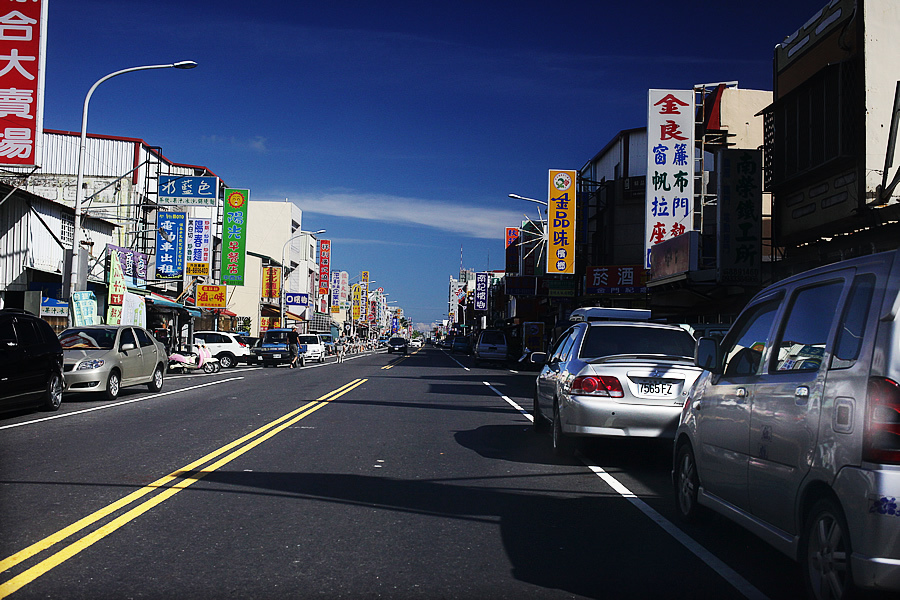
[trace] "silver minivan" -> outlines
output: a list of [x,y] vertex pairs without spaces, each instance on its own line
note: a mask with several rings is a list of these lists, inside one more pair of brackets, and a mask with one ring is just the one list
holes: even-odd
[[706,370],[690,391],[676,431],[673,477],[680,516],[691,521],[707,507],[737,522],[800,563],[807,590],[815,598],[845,598],[856,587],[900,592],[900,403],[900,250],[844,261],[799,274],[766,288],[750,301],[721,342],[701,337],[696,346],[695,363]]
[[484,330],[479,333],[473,349],[474,359],[476,366],[483,362],[494,362],[505,363],[509,360],[507,338],[503,331],[495,330]]

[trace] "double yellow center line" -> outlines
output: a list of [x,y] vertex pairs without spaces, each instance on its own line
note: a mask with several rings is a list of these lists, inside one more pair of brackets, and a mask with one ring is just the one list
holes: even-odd
[[179,492],[303,419],[333,400],[346,394],[365,383],[368,379],[357,379],[329,393],[230,443],[85,517],[65,528],[0,561],[0,574],[8,570],[126,507],[142,497],[159,492],[131,509],[59,550],[50,556],[0,585],[0,600],[16,591]]

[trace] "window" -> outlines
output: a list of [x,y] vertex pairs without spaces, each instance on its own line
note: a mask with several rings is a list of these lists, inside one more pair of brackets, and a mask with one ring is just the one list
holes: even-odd
[[831,368],[835,369],[852,367],[859,357],[875,286],[875,276],[870,273],[856,277],[852,285],[838,332],[833,355]]
[[762,362],[768,338],[781,298],[781,297],[765,301],[745,311],[724,341],[723,346],[725,361],[725,368],[724,373],[726,377],[749,376],[757,374]]
[[12,319],[7,319],[0,321],[0,344],[7,346],[16,344],[17,340],[13,326]]
[[134,328],[134,331],[136,335],[141,347],[150,347],[154,345],[154,344],[148,333],[141,329]]
[[575,330],[571,329],[564,334],[557,343],[551,358],[551,362],[559,362],[567,360],[567,357],[572,346],[574,339]]
[[39,331],[33,321],[25,319],[17,319],[15,325],[18,336],[19,342],[22,346],[37,346],[42,344],[42,339]]
[[637,326],[611,325],[609,326],[594,326],[589,329],[580,353],[581,357],[593,358],[621,354],[648,354],[674,356],[693,356],[696,341],[687,331]]
[[815,372],[821,367],[826,347],[827,339],[833,320],[832,308],[837,306],[844,287],[844,281],[836,281],[827,284],[803,289],[796,293],[791,304],[783,331],[777,347],[778,353],[775,359],[774,371],[800,371]]
[[121,332],[120,342],[119,346],[119,350],[122,351],[123,346],[126,344],[132,344],[137,347],[136,341],[132,332],[131,328],[124,328]]

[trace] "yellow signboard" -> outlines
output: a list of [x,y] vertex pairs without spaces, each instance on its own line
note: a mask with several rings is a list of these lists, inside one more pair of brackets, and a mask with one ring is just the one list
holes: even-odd
[[196,292],[196,306],[203,308],[219,308],[224,309],[226,306],[226,285],[198,285]]
[[549,170],[547,259],[546,268],[547,274],[574,274],[575,250],[576,190],[576,171],[572,170]]
[[210,275],[209,263],[201,262],[186,262],[185,274],[189,276],[209,277]]

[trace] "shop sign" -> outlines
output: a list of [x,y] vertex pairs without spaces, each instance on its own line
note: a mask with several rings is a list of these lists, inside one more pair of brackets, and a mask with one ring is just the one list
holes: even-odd
[[263,267],[262,280],[262,290],[261,297],[268,299],[279,299],[281,296],[281,267]]
[[109,249],[109,261],[110,265],[109,270],[108,284],[107,315],[106,323],[110,325],[117,325],[121,324],[122,308],[124,297],[127,291],[127,287],[117,250]]
[[369,271],[362,271],[361,275],[360,290],[360,314],[359,318],[362,320],[367,320],[368,316],[368,302],[369,280]]
[[150,257],[146,254],[125,248],[108,244],[107,251],[112,258],[114,250],[117,255],[123,275],[127,286],[136,287],[141,287],[146,284],[147,273]]
[[717,225],[718,261],[718,281],[723,284],[738,285],[755,285],[761,281],[762,227],[762,152],[758,150],[736,150],[725,149],[720,151],[718,165],[718,221]]
[[221,254],[221,282],[232,286],[243,286],[245,282],[245,265],[249,190],[241,189],[225,189],[225,194],[223,220],[223,250]]
[[576,170],[549,170],[548,216],[548,228],[546,274],[574,274],[575,250],[576,194]]
[[488,288],[489,274],[485,272],[480,272],[476,273],[475,296],[475,300],[474,309],[477,311],[488,311]]
[[615,295],[620,294],[642,294],[647,292],[646,280],[648,271],[641,265],[609,265],[607,266],[590,266],[586,268],[585,293],[590,295],[609,294]]
[[181,279],[184,275],[184,267],[187,213],[182,212],[157,212],[156,279],[173,280]]
[[74,292],[71,297],[72,307],[72,319],[74,326],[83,326],[100,324],[100,320],[97,314],[98,304],[93,291],[83,291],[81,292]]
[[286,305],[300,307],[305,308],[309,306],[309,294],[303,293],[286,293],[285,296]]
[[226,308],[226,296],[227,286],[223,285],[198,285],[196,291],[196,306],[203,308],[215,308],[222,309]]
[[162,206],[184,205],[189,206],[217,206],[218,200],[218,177],[210,176],[160,175],[158,185],[158,204]]
[[694,161],[694,94],[692,90],[648,90],[648,139],[645,220],[645,268],[650,269],[650,249],[655,245],[667,240],[675,238],[693,229]]
[[320,243],[319,272],[319,296],[327,297],[329,293],[330,271],[331,241],[322,239]]
[[48,0],[33,0],[29,2],[6,2],[8,12],[0,16],[0,116],[4,122],[0,132],[0,165],[35,166],[41,154],[44,96],[47,18]]
[[189,218],[187,228],[187,239],[186,274],[191,277],[210,277],[211,243],[212,239],[211,230],[211,220],[207,218]]

